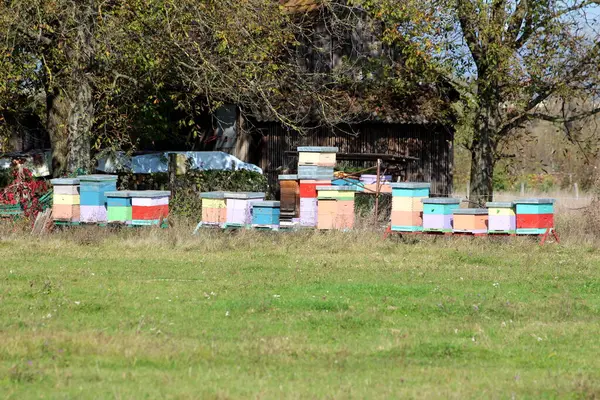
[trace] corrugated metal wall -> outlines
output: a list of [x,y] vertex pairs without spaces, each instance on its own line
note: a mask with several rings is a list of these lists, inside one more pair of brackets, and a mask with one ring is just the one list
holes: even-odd
[[[415,157],[419,160],[406,163],[401,181],[430,181],[432,185],[432,195],[446,196],[452,193],[453,137],[453,132],[447,127],[439,125],[428,126],[422,125],[371,123],[364,123],[334,132],[326,128],[318,128],[305,135],[293,132],[276,123],[259,123],[253,125],[262,136],[262,158],[260,163],[271,184],[275,183],[279,174],[286,170],[293,174],[297,169],[297,158],[284,154],[288,151],[295,151],[298,146],[337,146],[341,153],[373,153]],[[354,167],[372,167],[374,162],[351,162]]]

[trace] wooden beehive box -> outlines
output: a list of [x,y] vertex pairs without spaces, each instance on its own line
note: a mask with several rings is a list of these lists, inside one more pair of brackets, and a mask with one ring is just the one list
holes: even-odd
[[51,183],[53,186],[53,202],[52,213],[54,221],[69,222],[80,222],[80,183],[79,179],[64,179],[52,179]]
[[422,231],[423,227],[423,205],[422,200],[429,197],[430,183],[391,183],[392,197],[391,229],[394,231],[415,232]]
[[275,229],[279,228],[280,224],[280,202],[276,201],[262,201],[253,203],[252,220],[252,226],[255,228],[266,228]]
[[488,229],[488,209],[459,209],[461,208],[453,210],[453,232],[456,233],[482,234],[486,234]]
[[297,175],[279,175],[280,191],[280,211],[281,213],[280,218],[283,220],[289,221],[295,218],[299,218],[300,212],[300,196],[299,181]]
[[131,224],[133,219],[132,212],[132,193],[129,191],[112,191],[106,192],[107,202],[107,222],[112,223],[120,223]]
[[227,207],[226,220],[226,225],[233,227],[245,227],[252,224],[252,204],[260,201],[264,201],[265,197],[265,193],[259,192],[225,192],[224,196],[226,200]]
[[84,175],[77,177],[80,181],[80,212],[81,222],[90,223],[98,223],[107,222],[106,192],[116,191],[117,179],[117,175]]
[[354,228],[355,219],[354,202],[355,190],[353,186],[317,186],[318,196],[318,219],[317,228],[323,230],[332,229],[346,230]]
[[308,166],[335,167],[336,163],[336,155],[338,151],[338,147],[320,147],[309,146],[305,147],[298,147],[298,166]]
[[169,216],[169,201],[171,192],[167,191],[130,191],[132,206],[132,225],[158,225]]
[[517,234],[528,235],[540,235],[545,233],[549,229],[554,228],[554,199],[542,199],[520,199],[514,201],[516,208],[516,214]]
[[224,192],[204,192],[200,194],[202,205],[202,224],[205,225],[221,226],[226,223],[227,215],[227,210],[226,201],[224,196]]
[[448,198],[427,198],[421,200],[423,204],[423,231],[428,232],[452,232],[453,226],[453,210],[460,208],[460,199]]
[[516,234],[516,216],[515,207],[513,202],[488,202],[486,205],[488,212],[489,219],[488,224],[488,232],[491,233]]

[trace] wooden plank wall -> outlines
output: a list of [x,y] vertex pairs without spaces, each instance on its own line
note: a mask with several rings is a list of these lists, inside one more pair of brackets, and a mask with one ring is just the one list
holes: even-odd
[[[285,151],[295,151],[298,146],[338,146],[340,153],[377,153],[415,157],[420,161],[409,162],[404,170],[404,176],[399,177],[404,181],[432,181],[431,196],[446,196],[452,194],[453,138],[453,132],[450,128],[439,125],[433,125],[366,123],[351,127],[346,127],[335,133],[326,128],[317,128],[304,135],[293,132],[277,123],[267,123],[254,123],[254,129],[262,138],[260,166],[267,175],[270,185],[276,183],[277,175],[283,173],[294,173],[297,168],[297,157],[285,155]],[[373,166],[373,162],[350,162],[352,166],[367,168]]]

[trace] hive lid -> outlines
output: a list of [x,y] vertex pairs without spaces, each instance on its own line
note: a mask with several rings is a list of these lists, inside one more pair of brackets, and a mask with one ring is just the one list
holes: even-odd
[[316,189],[318,191],[350,191],[354,192],[356,187],[352,186],[317,186]]
[[81,181],[101,182],[108,181],[116,181],[118,177],[119,176],[113,175],[102,175],[98,174],[96,175],[83,175],[76,177]]
[[200,193],[200,197],[202,198],[211,199],[224,199],[224,192],[220,191],[214,191],[212,192],[204,192]]
[[487,202],[486,205],[486,207],[491,208],[511,208],[515,205],[514,204],[513,202]]
[[515,205],[516,204],[553,204],[555,203],[555,199],[545,198],[534,199],[536,198],[532,199],[522,199],[514,200]]
[[107,191],[109,192],[105,192],[105,196],[108,197],[123,198],[127,198],[132,197],[131,195],[131,191]]
[[280,207],[280,202],[278,201],[263,201],[259,202],[253,203],[253,207],[273,208],[277,208]]
[[53,179],[50,181],[52,185],[78,185],[80,184],[80,180],[76,178],[56,178],[58,179]]
[[333,177],[333,174],[329,175],[321,175],[303,174],[299,174],[298,176],[300,180],[324,181],[332,181]]
[[425,199],[421,199],[421,202],[425,204],[460,204],[461,200],[456,198],[423,198]]
[[428,189],[431,187],[431,183],[417,182],[399,182],[395,183],[389,183],[393,190],[394,189]]
[[128,191],[131,196],[131,197],[138,198],[146,198],[163,197],[167,197],[171,195],[171,191],[156,191],[148,190],[146,191]]
[[298,175],[279,175],[278,178],[280,180],[298,180]]
[[265,193],[259,192],[225,192],[223,197],[230,199],[264,199],[265,195]]
[[303,152],[322,153],[337,153],[339,149],[337,148],[339,147],[325,147],[309,146],[306,146],[302,147],[298,147],[297,150],[299,152]]
[[476,208],[466,208],[464,209],[457,209],[453,210],[453,214],[456,215],[486,215],[488,214],[488,210],[484,208],[474,209]]

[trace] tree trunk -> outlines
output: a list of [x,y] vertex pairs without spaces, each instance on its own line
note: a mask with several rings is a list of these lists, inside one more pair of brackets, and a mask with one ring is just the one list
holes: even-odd
[[79,170],[90,171],[91,167],[91,132],[93,121],[94,110],[92,98],[92,90],[87,80],[83,78],[74,95],[68,122],[69,130],[68,134],[69,154],[67,161],[67,167],[70,173]]
[[68,147],[68,124],[70,104],[68,100],[64,94],[58,90],[47,94],[47,129],[49,134],[52,152],[52,173],[54,177],[64,176],[67,172],[67,161],[69,152]]
[[484,206],[486,202],[493,201],[493,178],[495,162],[495,158],[496,140],[495,139],[497,123],[497,113],[498,107],[494,104],[488,104],[477,112],[471,146],[471,161],[470,184],[469,202],[471,206]]

